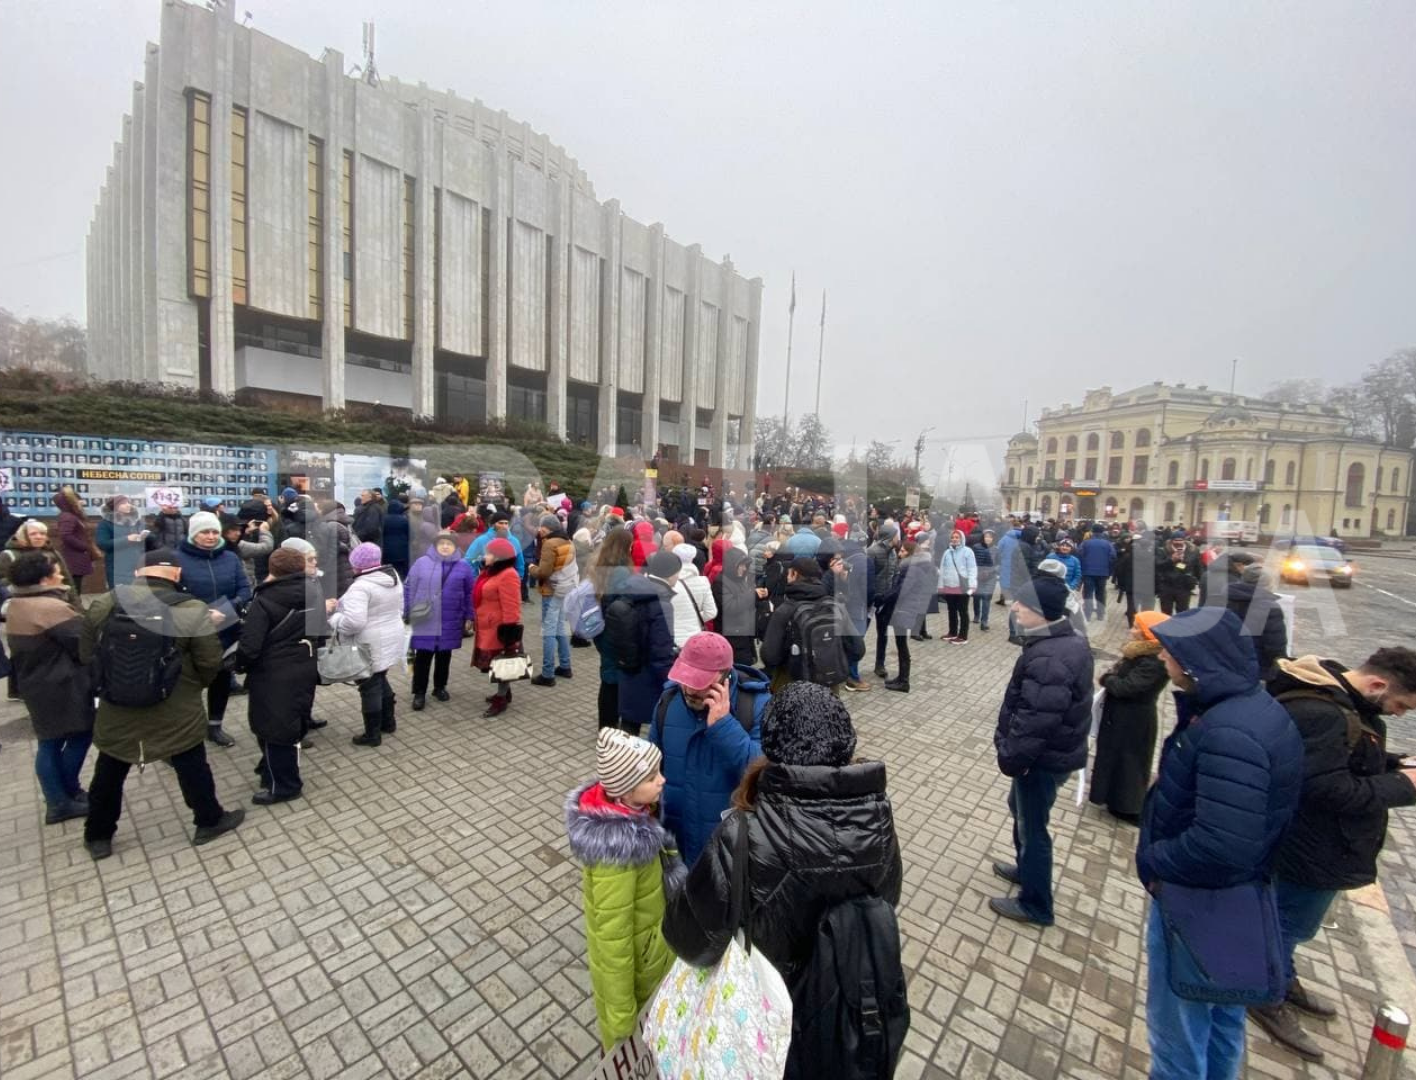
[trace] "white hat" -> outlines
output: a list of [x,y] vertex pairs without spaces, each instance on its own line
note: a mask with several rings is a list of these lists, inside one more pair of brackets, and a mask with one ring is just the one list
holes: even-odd
[[188,539],[193,541],[199,533],[206,531],[221,531],[221,523],[217,515],[208,511],[200,511],[191,516],[188,523]]

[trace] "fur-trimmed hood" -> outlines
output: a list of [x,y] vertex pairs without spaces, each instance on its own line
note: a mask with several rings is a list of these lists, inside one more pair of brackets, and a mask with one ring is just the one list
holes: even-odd
[[1122,649],[1122,658],[1127,659],[1133,659],[1144,656],[1157,656],[1161,650],[1161,646],[1158,641],[1144,640],[1132,640],[1124,643]]
[[565,818],[572,856],[585,865],[641,866],[656,860],[663,849],[675,850],[677,845],[656,817],[649,813],[621,811],[587,804],[585,796],[599,781],[589,781],[571,792],[565,801]]

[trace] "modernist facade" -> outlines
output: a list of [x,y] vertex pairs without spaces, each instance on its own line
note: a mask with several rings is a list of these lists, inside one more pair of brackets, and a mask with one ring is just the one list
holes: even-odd
[[169,382],[256,397],[284,396],[324,409],[364,401],[462,421],[509,417],[543,422],[573,441],[611,452],[638,448],[684,462],[734,467],[753,438],[762,283],[669,238],[661,224],[644,225],[624,215],[615,201],[598,202],[588,176],[563,149],[506,114],[421,85],[350,78],[342,54],[327,49],[320,60],[235,22],[235,3],[203,7],[163,0],[160,45],[148,44],[144,82],[136,84],[88,236],[88,316],[92,373],[101,378]]
[[1082,405],[1044,409],[1034,432],[1018,433],[1008,443],[1000,487],[1007,509],[1049,517],[1192,524],[1220,520],[1257,521],[1265,534],[1301,531],[1356,537],[1406,534],[1414,454],[1350,436],[1348,418],[1332,407],[1279,403],[1157,382],[1119,395],[1105,387],[1087,392]]

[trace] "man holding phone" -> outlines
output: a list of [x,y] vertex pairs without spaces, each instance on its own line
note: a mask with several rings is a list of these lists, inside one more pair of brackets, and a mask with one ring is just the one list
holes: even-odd
[[663,823],[676,837],[685,863],[690,867],[711,836],[750,762],[761,755],[761,721],[770,699],[766,677],[753,668],[734,667],[732,646],[724,636],[705,630],[688,638],[669,672],[669,684],[655,708],[647,740],[663,752]]

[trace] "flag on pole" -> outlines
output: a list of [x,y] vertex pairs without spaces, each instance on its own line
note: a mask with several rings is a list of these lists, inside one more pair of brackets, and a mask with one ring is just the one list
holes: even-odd
[[794,315],[796,304],[795,281],[795,274],[793,270],[792,278],[790,299],[789,304],[789,315]]
[[823,289],[822,307],[821,312],[821,320],[820,324],[824,329],[824,325],[826,314],[826,293]]

